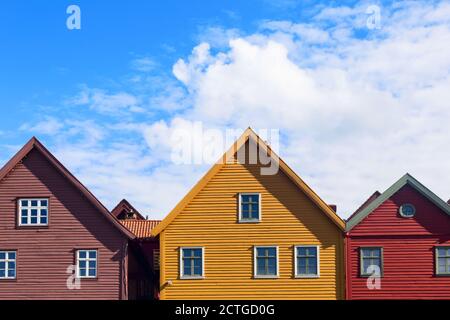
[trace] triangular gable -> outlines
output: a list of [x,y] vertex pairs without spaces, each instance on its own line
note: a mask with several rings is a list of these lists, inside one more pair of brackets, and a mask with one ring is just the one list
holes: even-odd
[[235,142],[230,148],[210,169],[166,217],[162,221],[152,232],[153,237],[157,235],[165,229],[197,194],[205,187],[212,177],[216,175],[223,166],[232,159],[238,150],[251,138],[264,152],[271,157],[272,161],[276,161],[281,169],[299,189],[303,191],[322,211],[336,226],[342,230],[345,230],[345,222],[310,188],[284,161],[249,127]]
[[346,226],[346,231],[348,232],[361,222],[365,218],[377,208],[396,193],[407,184],[412,187],[428,199],[447,214],[450,215],[450,206],[444,201],[409,174],[407,173],[398,181],[365,207],[365,208],[348,219]]
[[126,199],[122,199],[117,205],[111,212],[111,213],[115,218],[119,218],[118,217],[124,210],[128,212],[133,212],[131,213],[136,214],[138,220],[145,220],[145,218],[140,214],[138,210],[136,210]]
[[37,138],[34,137],[28,141],[21,150],[14,155],[0,170],[0,182],[13,170],[15,166],[27,156],[34,148],[43,155],[59,172],[83,194],[107,219],[109,221],[127,237],[134,240],[135,236],[130,231],[120,224],[91,192],[76,178],[44,147]]

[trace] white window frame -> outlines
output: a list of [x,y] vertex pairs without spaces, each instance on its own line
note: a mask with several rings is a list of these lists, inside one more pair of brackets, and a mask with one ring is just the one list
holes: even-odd
[[[50,204],[48,198],[19,198],[17,207],[18,209],[17,218],[18,222],[18,226],[23,227],[32,227],[49,226],[49,210]],[[22,201],[28,201],[30,205],[31,201],[38,201],[39,206],[35,207],[30,206],[24,207],[22,205]],[[36,208],[37,212],[37,223],[31,223],[31,210]],[[47,210],[47,223],[41,223],[41,210],[43,209]],[[22,223],[22,209],[27,209],[27,223]],[[41,206],[41,201],[47,201],[47,206]]]
[[[295,245],[294,247],[294,251],[293,255],[294,259],[294,274],[295,278],[320,278],[320,245]],[[298,270],[297,265],[298,267],[297,256],[297,248],[316,248],[317,252],[316,260],[317,266],[317,274],[297,274]]]
[[[205,248],[203,247],[196,246],[190,247],[180,247],[179,250],[179,269],[180,267],[179,273],[180,279],[204,279],[205,277]],[[200,249],[202,253],[202,274],[193,276],[191,275],[184,275],[184,267],[183,254],[183,250],[187,250],[189,249],[193,249],[197,250]]]
[[[239,223],[257,223],[262,221],[262,194],[260,193],[238,193],[238,214],[239,220],[238,218]],[[259,200],[258,206],[259,210],[258,215],[258,219],[243,219],[242,214],[242,198],[243,194],[245,197],[245,195],[252,196],[257,195]]]
[[[99,259],[99,254],[97,249],[77,249],[76,252],[76,277],[80,279],[94,279],[98,278],[98,271],[99,267],[98,263]],[[89,273],[89,262],[91,261],[95,261],[96,263],[95,274],[96,272],[95,276],[90,276]],[[80,272],[79,261],[86,261],[86,275],[81,277]],[[90,258],[89,255],[90,252],[96,252],[96,258],[94,259]],[[85,252],[87,253],[86,258],[79,258],[80,252]]]
[[[5,253],[5,259],[0,260],[5,263],[5,277],[0,277],[0,281],[5,280],[13,280],[17,279],[17,251],[11,250],[0,250],[1,253]],[[9,277],[8,274],[9,269],[8,267],[8,263],[11,262],[15,262],[14,277]],[[14,253],[15,255],[15,259],[9,259],[9,255],[10,253]]]
[[[253,275],[255,279],[275,279],[279,278],[279,247],[275,245],[256,245],[255,247],[254,245],[253,256]],[[258,275],[257,272],[257,249],[259,249],[260,248],[275,248],[276,250],[276,275]]]

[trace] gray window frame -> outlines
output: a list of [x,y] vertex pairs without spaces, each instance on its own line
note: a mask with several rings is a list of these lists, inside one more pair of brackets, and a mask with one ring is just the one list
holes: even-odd
[[[450,276],[450,269],[449,272],[441,273],[439,271],[439,260],[438,249],[450,249],[450,246],[435,246],[435,275],[438,276]],[[449,254],[448,256],[446,252],[446,257],[440,257],[443,258],[447,259],[446,263],[446,269],[447,271],[447,267],[450,266],[450,263],[447,264],[447,260],[448,262],[450,260],[450,256]]]
[[[364,264],[363,263],[364,256],[363,258],[363,250],[366,249],[376,249],[380,250],[380,258],[379,256],[380,262],[380,276],[383,277],[384,273],[384,260],[383,255],[384,257],[383,247],[377,246],[362,246],[360,247],[359,248],[359,261],[360,265],[359,272],[360,277],[369,277],[373,275],[374,274],[369,274],[364,271],[363,268]],[[371,258],[367,257],[369,259],[373,259],[375,258]]]

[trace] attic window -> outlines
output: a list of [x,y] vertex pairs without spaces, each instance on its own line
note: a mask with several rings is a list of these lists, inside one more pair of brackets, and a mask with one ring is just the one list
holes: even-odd
[[258,193],[239,193],[239,222],[261,222],[261,195]]
[[399,212],[402,217],[406,218],[410,218],[414,217],[414,216],[416,212],[416,208],[411,204],[404,204],[399,208]]
[[48,226],[48,219],[49,199],[18,199],[18,218],[19,226]]

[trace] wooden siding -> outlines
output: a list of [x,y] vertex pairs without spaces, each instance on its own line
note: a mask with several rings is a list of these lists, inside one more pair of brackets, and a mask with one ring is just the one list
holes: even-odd
[[[124,286],[126,275],[126,252],[127,238],[116,228],[70,183],[53,167],[41,153],[33,149],[0,183],[0,250],[5,249],[17,250],[17,280],[0,280],[0,299],[115,299],[126,298],[126,290]],[[16,228],[16,200],[21,197],[38,197],[49,198],[49,228]],[[81,290],[68,290],[66,284],[68,276],[66,269],[75,262],[75,249],[98,248],[98,279],[81,280]]]
[[[347,257],[347,299],[450,299],[450,277],[440,276],[435,276],[435,262],[434,247],[441,245],[450,245],[450,217],[434,204],[413,188],[406,185],[352,229],[348,236],[347,243],[348,248]],[[381,280],[381,290],[369,290],[366,284],[367,278],[359,277],[359,250],[360,246],[378,246],[383,247],[383,276]],[[412,203],[416,208],[416,216],[410,219],[401,218],[398,212],[400,206],[405,203]]]
[[[344,294],[343,235],[336,225],[281,171],[276,175],[260,176],[260,165],[247,165],[234,163],[226,164],[161,233],[161,299],[342,299]],[[295,279],[294,275],[293,246],[303,244],[320,245],[320,279]],[[280,274],[278,279],[253,279],[253,249],[254,245],[273,245],[279,247],[279,270]],[[198,280],[179,279],[179,248],[187,246],[201,246],[205,248],[205,278]],[[238,223],[238,192],[259,192],[262,196],[262,223]],[[166,282],[171,281],[171,285]]]

